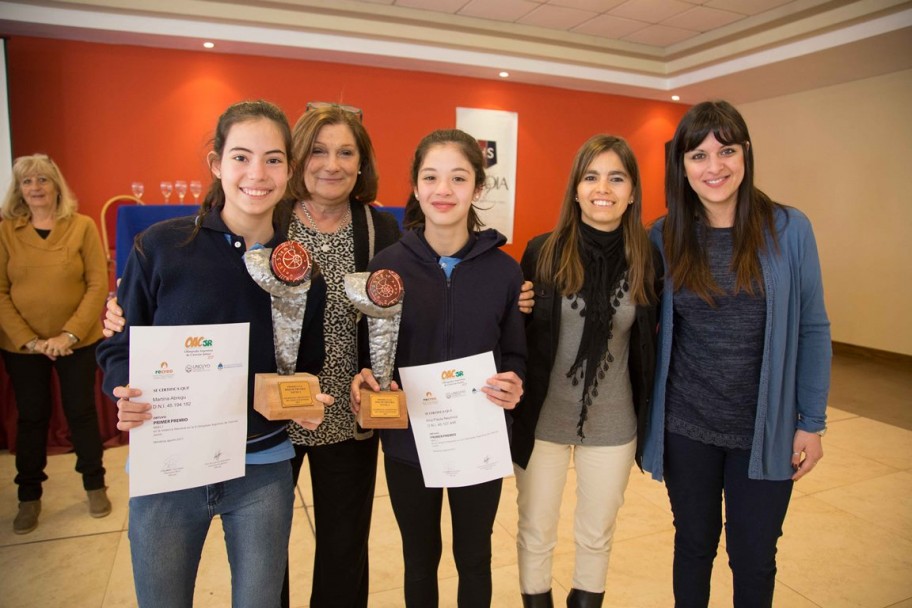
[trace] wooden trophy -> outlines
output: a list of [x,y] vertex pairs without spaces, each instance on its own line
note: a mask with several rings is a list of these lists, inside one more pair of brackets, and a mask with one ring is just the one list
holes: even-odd
[[319,380],[313,374],[295,372],[312,269],[311,254],[297,241],[286,241],[272,250],[262,248],[249,250],[244,257],[248,271],[257,284],[271,295],[274,342],[276,351],[277,373],[259,373],[255,374],[254,397],[254,409],[269,420],[281,420],[302,419],[316,423],[322,422],[324,415],[324,405],[315,399],[320,390]]
[[392,270],[384,269],[368,273],[354,273],[345,276],[346,293],[357,309],[367,317],[372,370],[381,388],[379,392],[362,387],[360,409],[357,421],[363,429],[403,429],[409,427],[405,393],[401,390],[391,391],[390,386],[393,376],[404,295],[403,283],[400,276]]

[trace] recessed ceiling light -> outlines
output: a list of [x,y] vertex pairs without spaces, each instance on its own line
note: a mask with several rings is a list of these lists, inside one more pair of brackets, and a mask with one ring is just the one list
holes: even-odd
[[679,101],[680,99],[681,98],[677,95],[672,95],[671,97],[672,101]]
[[497,75],[502,78],[508,78],[510,74],[506,71],[502,71]]
[[215,43],[214,43],[210,41],[207,41],[203,43],[204,48],[209,49],[211,49],[215,47]]

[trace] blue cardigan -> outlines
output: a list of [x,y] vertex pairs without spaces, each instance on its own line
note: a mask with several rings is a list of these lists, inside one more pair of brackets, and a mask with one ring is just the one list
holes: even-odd
[[[825,310],[819,260],[814,235],[808,218],[796,209],[777,205],[775,217],[779,248],[778,253],[770,238],[766,251],[760,255],[766,299],[766,325],[757,409],[748,475],[750,479],[787,480],[795,473],[790,462],[795,429],[811,432],[822,430],[826,424],[826,406],[829,388],[832,347],[829,321]],[[643,454],[643,468],[659,481],[663,479],[665,423],[665,394],[672,350],[674,286],[667,275],[660,308],[660,321],[653,405]],[[662,239],[663,217],[653,227],[649,236],[665,255]]]

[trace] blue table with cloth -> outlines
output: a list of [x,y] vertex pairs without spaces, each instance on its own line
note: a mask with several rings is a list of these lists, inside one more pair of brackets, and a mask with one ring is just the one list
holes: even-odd
[[115,272],[117,277],[122,276],[128,256],[133,246],[135,236],[153,224],[161,221],[178,217],[195,216],[199,210],[199,205],[131,205],[129,206],[121,206],[117,211],[115,243],[116,263]]
[[[168,219],[186,216],[195,216],[200,208],[196,205],[125,205],[118,209],[115,240],[116,266],[116,277],[121,277],[128,257],[132,248],[136,235],[155,223]],[[390,213],[396,217],[401,229],[404,217],[404,207],[380,207],[379,210]]]

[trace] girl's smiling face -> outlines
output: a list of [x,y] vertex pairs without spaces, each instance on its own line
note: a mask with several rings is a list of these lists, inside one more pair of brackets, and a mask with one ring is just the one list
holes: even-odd
[[414,193],[419,202],[425,217],[426,226],[445,227],[462,225],[467,227],[467,218],[473,202],[481,190],[475,187],[476,174],[471,164],[457,144],[437,144],[429,148],[419,169]]
[[232,126],[227,136],[221,157],[213,154],[210,160],[212,173],[220,179],[225,196],[225,207],[223,213],[230,217],[253,216],[259,218],[267,215],[271,218],[272,209],[284,197],[291,172],[282,132],[274,122],[266,118],[259,118],[238,123]]

